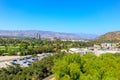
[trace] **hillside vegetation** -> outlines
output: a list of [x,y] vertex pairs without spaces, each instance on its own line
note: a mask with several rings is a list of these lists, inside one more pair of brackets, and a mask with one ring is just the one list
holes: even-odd
[[110,32],[103,35],[95,39],[100,40],[120,40],[120,31],[115,31],[117,32]]

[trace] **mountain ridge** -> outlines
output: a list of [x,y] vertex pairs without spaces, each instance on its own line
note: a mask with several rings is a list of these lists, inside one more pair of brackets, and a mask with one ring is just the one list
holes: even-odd
[[40,34],[41,38],[55,38],[56,37],[62,39],[92,39],[98,35],[86,34],[79,34],[71,33],[57,32],[49,31],[35,30],[0,30],[0,35],[3,36],[11,36],[24,37],[34,37],[35,34],[38,33]]
[[114,32],[109,32],[102,35],[96,38],[96,40],[120,40],[120,31],[112,31]]

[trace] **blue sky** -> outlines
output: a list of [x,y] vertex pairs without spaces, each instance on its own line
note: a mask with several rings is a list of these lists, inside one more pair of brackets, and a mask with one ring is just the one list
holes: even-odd
[[0,0],[0,30],[35,30],[54,31],[58,32],[77,33],[89,33],[102,34],[111,31],[116,31],[120,30],[120,0]]

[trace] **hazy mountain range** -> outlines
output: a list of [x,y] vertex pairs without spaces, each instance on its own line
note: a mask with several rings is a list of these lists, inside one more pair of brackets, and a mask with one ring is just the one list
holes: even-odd
[[12,31],[8,30],[0,30],[0,36],[9,36],[22,37],[35,37],[35,34],[39,33],[42,39],[43,38],[55,38],[56,37],[62,39],[92,39],[98,37],[98,35],[94,34],[87,34],[81,33],[77,34],[71,33],[66,33],[58,32],[46,31],[32,30],[16,30]]

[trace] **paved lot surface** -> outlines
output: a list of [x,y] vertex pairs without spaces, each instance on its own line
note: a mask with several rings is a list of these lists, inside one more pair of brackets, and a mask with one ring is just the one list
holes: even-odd
[[49,76],[42,80],[55,80],[55,79],[54,75],[51,75]]
[[21,56],[0,56],[0,68],[5,67],[3,68],[8,67],[6,66],[11,64],[9,62],[12,60],[21,58]]
[[[11,65],[10,62],[10,61],[15,60],[22,59],[23,58],[30,57],[32,55],[28,55],[26,56],[0,56],[0,68],[4,67],[4,68],[8,66],[6,65]],[[49,55],[53,55],[53,53],[41,53],[43,54],[39,54],[37,55],[38,59],[39,60],[40,60],[45,57]],[[19,65],[20,63],[25,64],[25,63],[23,62],[28,61],[28,59],[24,59],[26,60],[18,61]],[[33,58],[33,57],[29,59],[30,60],[32,61],[30,62],[34,61]],[[35,57],[34,59],[36,59]],[[27,64],[27,63],[26,62],[26,64]]]

